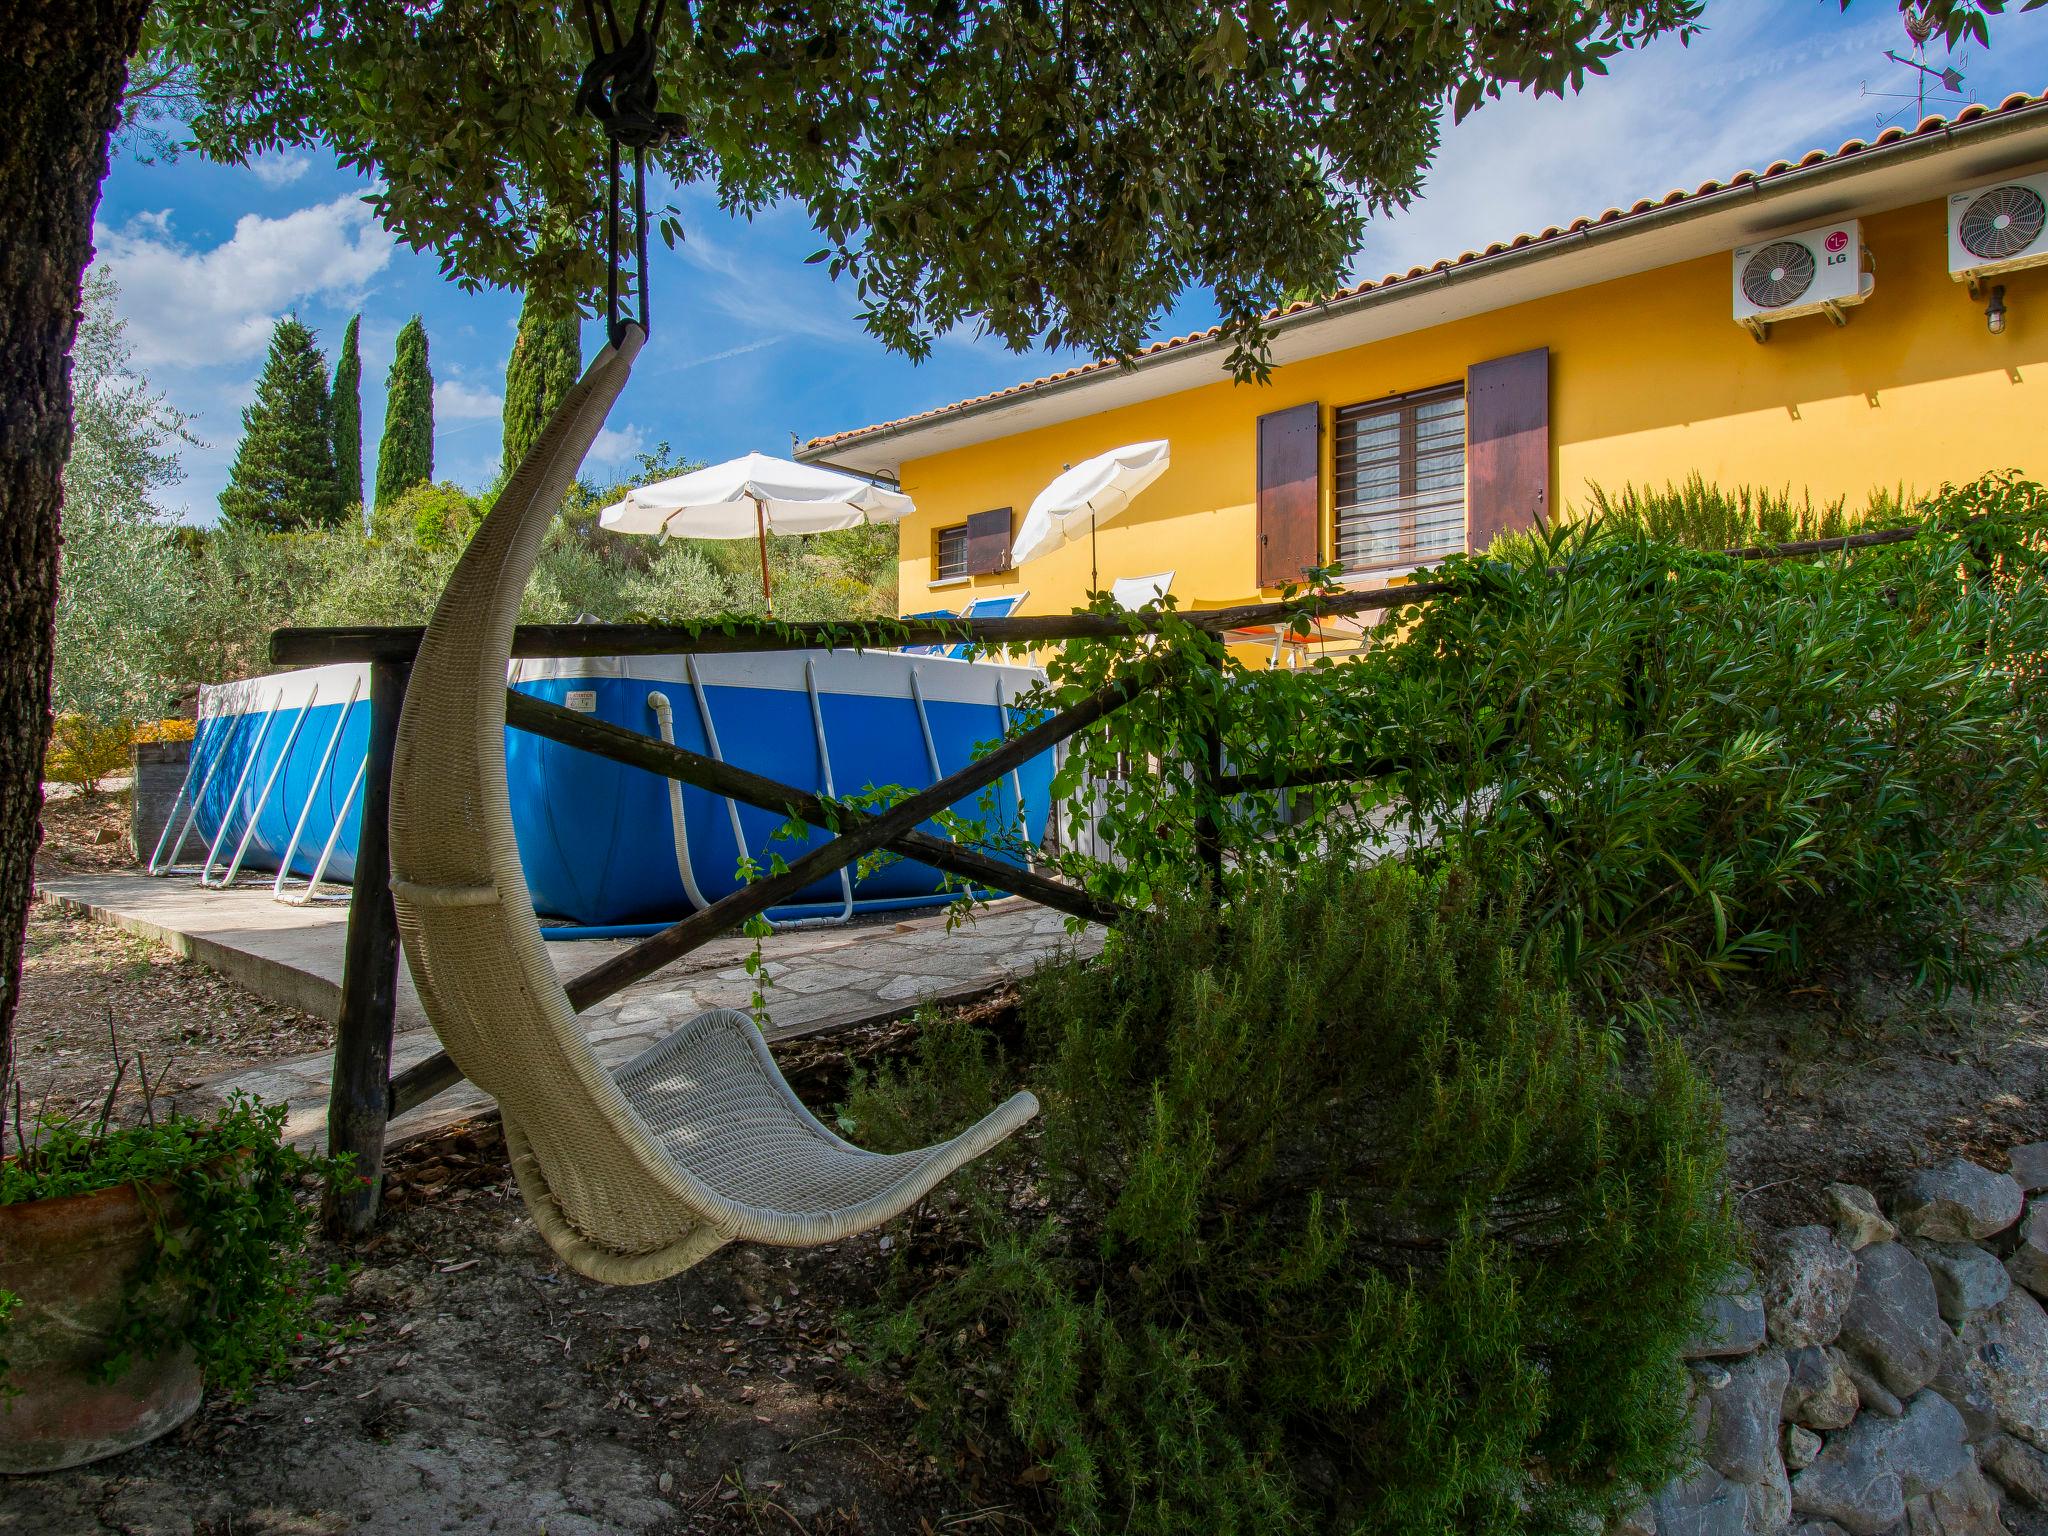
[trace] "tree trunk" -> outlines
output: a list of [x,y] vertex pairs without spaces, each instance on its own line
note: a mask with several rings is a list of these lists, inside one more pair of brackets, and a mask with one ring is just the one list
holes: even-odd
[[48,734],[62,475],[71,444],[70,353],[79,316],[82,274],[92,255],[91,232],[130,56],[136,47],[148,0],[37,0],[10,8],[0,31],[0,80],[8,80],[8,130],[0,135],[0,429],[0,1086],[7,1082],[35,852],[40,839],[41,775]]

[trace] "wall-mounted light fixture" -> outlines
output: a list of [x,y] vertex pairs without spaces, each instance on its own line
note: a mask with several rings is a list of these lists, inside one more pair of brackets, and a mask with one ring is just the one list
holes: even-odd
[[2007,310],[2005,302],[2005,289],[2003,285],[1996,285],[1991,288],[1985,314],[1988,332],[1993,335],[2001,335],[2005,332],[2007,324]]

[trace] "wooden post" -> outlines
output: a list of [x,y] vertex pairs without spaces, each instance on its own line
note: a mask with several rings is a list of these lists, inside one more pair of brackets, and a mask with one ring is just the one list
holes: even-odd
[[[1223,794],[1224,747],[1221,717],[1222,689],[1215,690],[1210,707],[1216,711],[1200,733],[1200,757],[1191,764],[1204,801],[1195,832],[1197,858],[1206,871],[1212,899],[1220,905],[1224,897]],[[1219,678],[1227,676],[1229,664],[1228,648],[1216,635],[1205,636],[1212,663]]]
[[329,1154],[353,1154],[354,1178],[329,1190],[325,1214],[330,1231],[339,1236],[361,1235],[375,1223],[380,1206],[399,954],[398,930],[391,892],[388,835],[389,796],[394,747],[409,665],[381,660],[371,665],[369,733],[359,835],[346,939],[339,1019],[336,1028],[328,1118]]
[[1224,851],[1222,837],[1222,817],[1223,745],[1220,727],[1213,723],[1202,734],[1202,756],[1194,765],[1205,801],[1196,828],[1197,858],[1206,871],[1212,898],[1219,903],[1223,900]]

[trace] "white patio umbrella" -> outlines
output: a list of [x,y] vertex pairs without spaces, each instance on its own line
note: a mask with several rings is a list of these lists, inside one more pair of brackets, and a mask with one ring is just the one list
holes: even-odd
[[600,512],[600,527],[622,533],[720,539],[758,538],[763,590],[772,617],[766,538],[768,533],[807,534],[901,520],[915,509],[910,497],[844,473],[751,452],[745,456],[632,490],[625,498]]
[[1097,583],[1093,533],[1098,524],[1119,514],[1170,465],[1170,446],[1167,440],[1153,440],[1120,447],[1069,466],[1034,499],[1013,546],[1011,561],[1013,567],[1048,553],[1087,532],[1091,545],[1091,592]]

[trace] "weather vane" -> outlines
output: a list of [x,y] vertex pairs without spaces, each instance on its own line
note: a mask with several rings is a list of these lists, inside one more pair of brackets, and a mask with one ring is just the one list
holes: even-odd
[[[1911,48],[1911,56],[1887,48],[1884,58],[1914,73],[1913,92],[1873,91],[1865,80],[1860,94],[1869,99],[1912,102],[1916,123],[1926,118],[1931,89],[1937,104],[1962,102],[1965,79],[1961,69],[1963,55],[1952,51],[1940,67],[1927,63],[1927,45],[1940,28],[1928,8],[1923,6],[1904,11],[1902,20]],[[1880,130],[1905,114],[1906,107],[1880,111],[1875,122]]]

